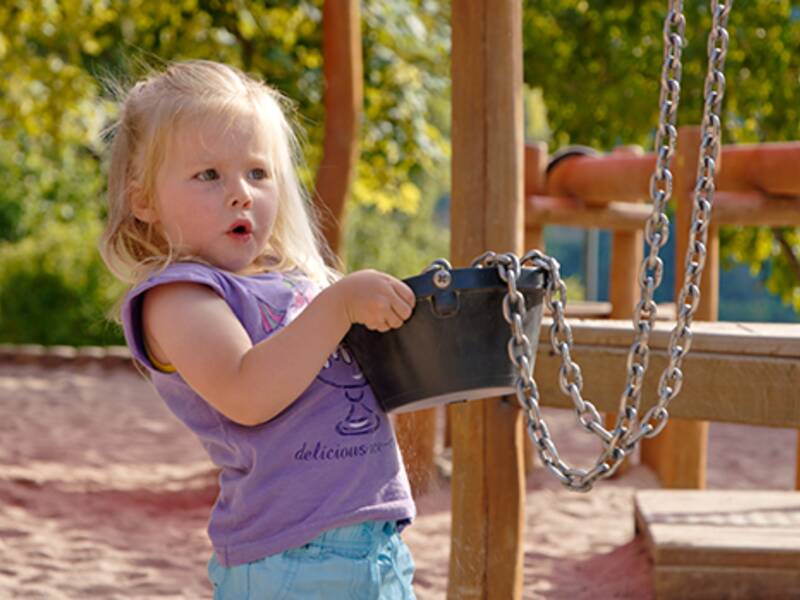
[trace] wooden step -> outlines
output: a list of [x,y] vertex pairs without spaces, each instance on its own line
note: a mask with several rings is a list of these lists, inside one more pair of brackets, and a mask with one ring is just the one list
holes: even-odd
[[644,539],[654,567],[655,596],[657,600],[752,599],[800,599],[800,493],[785,491],[751,491],[643,490],[635,494],[635,516],[637,531]]

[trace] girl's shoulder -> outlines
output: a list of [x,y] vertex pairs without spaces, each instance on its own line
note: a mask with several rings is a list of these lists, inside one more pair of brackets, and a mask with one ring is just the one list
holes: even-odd
[[225,299],[244,294],[265,295],[270,296],[283,290],[290,290],[311,298],[321,291],[321,286],[298,269],[284,272],[274,271],[266,271],[248,274],[238,274],[226,271],[204,263],[183,261],[172,263],[166,267],[152,273],[143,281],[134,287],[127,293],[124,304],[134,303],[149,290],[160,285],[182,282],[200,284],[208,287]]
[[196,283],[209,288],[223,298],[227,295],[228,286],[218,270],[208,265],[194,262],[176,262],[154,271],[143,280],[128,291],[123,300],[120,309],[121,322],[127,345],[136,361],[150,371],[174,374],[174,370],[168,370],[154,360],[145,343],[144,326],[144,301],[148,291],[159,286],[174,283]]
[[212,266],[196,262],[174,262],[165,267],[153,272],[145,279],[130,290],[126,296],[126,302],[144,294],[147,290],[163,284],[184,282],[201,284],[210,287],[220,295],[225,296],[226,278],[224,272]]

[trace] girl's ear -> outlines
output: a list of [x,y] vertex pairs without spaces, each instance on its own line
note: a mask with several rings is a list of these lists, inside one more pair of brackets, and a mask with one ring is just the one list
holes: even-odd
[[131,184],[128,189],[128,196],[132,212],[137,219],[145,223],[154,224],[158,221],[158,217],[156,209],[147,200],[146,195],[139,184]]

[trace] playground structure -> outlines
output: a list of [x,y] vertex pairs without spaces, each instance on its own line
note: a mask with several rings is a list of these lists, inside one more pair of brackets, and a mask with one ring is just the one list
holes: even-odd
[[[632,324],[627,319],[637,299],[637,273],[642,257],[642,229],[650,208],[640,203],[646,197],[655,157],[627,149],[604,157],[570,156],[547,173],[547,150],[535,145],[523,151],[521,93],[522,88],[520,6],[514,1],[492,3],[486,1],[453,4],[453,191],[451,259],[458,266],[487,249],[521,253],[523,246],[542,248],[542,226],[552,224],[607,228],[613,232],[611,307],[606,321],[588,321],[574,325],[575,357],[581,364],[595,406],[612,413],[617,407]],[[727,420],[758,425],[800,428],[800,410],[794,389],[800,376],[800,325],[748,324],[715,324],[718,302],[719,226],[730,224],[800,226],[800,182],[794,170],[800,151],[800,143],[724,148],[709,244],[703,299],[698,312],[692,354],[685,364],[686,381],[681,400],[670,407],[675,418],[659,438],[644,445],[641,458],[655,469],[665,487],[703,487],[708,420]],[[524,509],[524,441],[520,416],[514,402],[492,399],[451,408],[453,456],[451,560],[449,598],[520,598],[522,587],[522,516]],[[772,579],[771,592],[790,594],[797,589],[800,543],[780,549],[789,559],[777,568],[770,558],[770,540],[757,545],[736,539],[714,556],[714,566],[665,564],[657,551],[653,551],[658,597],[687,597],[709,590],[696,585],[706,577],[723,577],[714,590],[750,589]],[[675,164],[674,198],[677,202],[678,253],[687,243],[691,194],[695,179],[700,138],[698,128],[681,129]],[[536,373],[543,405],[572,407],[559,401],[557,375],[559,364],[545,343],[539,345]],[[416,448],[408,453],[430,466],[434,411],[412,415]],[[655,350],[643,397],[654,398],[655,377],[666,358]],[[746,566],[750,573],[735,580],[724,578]],[[664,347],[665,334],[654,336],[653,348]],[[683,280],[683,259],[678,259],[676,282]],[[760,509],[744,500],[744,511]],[[639,526],[647,531],[649,512]],[[691,532],[682,544],[692,546]]]
[[[574,323],[574,355],[583,368],[592,403],[609,414],[617,408],[631,332],[630,314],[637,300],[637,272],[642,259],[643,225],[651,210],[645,203],[655,156],[626,147],[605,156],[569,156],[547,171],[548,149],[541,145],[525,146],[522,131],[521,7],[515,0],[477,0],[452,4],[453,184],[451,262],[462,266],[487,249],[520,254],[527,248],[542,248],[542,226],[553,224],[610,229],[613,233],[610,304],[580,306],[577,314],[602,318]],[[794,170],[800,156],[800,143],[723,147],[700,306],[694,323],[693,352],[684,364],[686,379],[680,400],[669,407],[674,418],[658,438],[642,445],[642,460],[653,467],[666,488],[703,488],[708,419],[800,429],[800,399],[795,389],[800,377],[800,324],[718,324],[719,225],[800,226],[800,175]],[[516,403],[499,398],[449,408],[453,451],[451,555],[448,594],[452,598],[520,598],[522,586],[522,548],[526,455],[530,455]],[[755,544],[747,551],[735,539],[715,557],[716,576],[747,565],[751,578],[724,579],[713,590],[719,593],[772,579],[770,590],[779,594],[798,582],[790,575],[800,569],[800,542],[782,549],[783,563],[758,562],[771,548]],[[685,248],[700,137],[699,128],[682,128],[675,154],[673,196],[677,206],[677,249]],[[399,436],[413,462],[408,468],[421,487],[433,468],[433,441],[436,413],[434,409],[398,417]],[[327,3],[324,16],[337,12],[324,36],[340,36],[339,53],[358,63],[346,72],[361,73],[356,2]],[[658,564],[663,554],[653,550],[658,597],[689,597],[703,579],[686,565]],[[559,393],[557,357],[552,356],[543,329],[535,373],[544,406],[572,407]],[[651,367],[644,385],[644,408],[652,404],[658,373],[665,363],[666,325],[653,333]],[[360,84],[349,77],[350,85],[331,88],[325,98],[330,123],[339,106],[349,114],[360,101]],[[318,181],[318,195],[327,207],[341,207],[342,186],[332,192]],[[658,498],[648,497],[640,526],[651,539],[647,517]],[[354,157],[355,126],[343,144],[344,156]],[[683,258],[676,261],[676,282],[683,281]],[[326,66],[335,46],[326,44]]]
[[[746,146],[723,146],[701,303],[693,329],[693,351],[684,364],[685,383],[679,400],[670,405],[671,422],[658,438],[643,441],[640,460],[652,468],[665,488],[704,488],[709,420],[800,429],[800,399],[795,389],[800,373],[800,325],[771,323],[717,323],[720,225],[800,226],[800,180],[794,168],[800,155],[800,142]],[[789,598],[800,588],[800,538],[796,492],[683,492],[675,491],[642,491],[636,494],[636,524],[654,563],[656,598],[728,597],[736,589],[740,597]],[[621,150],[605,156],[571,156],[545,174],[542,146],[527,148],[526,233],[532,244],[541,246],[543,223],[606,228],[613,232],[610,292],[611,306],[594,307],[606,320],[586,320],[573,325],[575,358],[580,362],[597,407],[613,413],[620,390],[620,379],[614,374],[622,372],[632,327],[624,319],[636,302],[638,266],[642,259],[642,228],[649,208],[639,203],[647,193],[646,170],[652,170],[654,155]],[[687,126],[679,131],[674,193],[677,201],[677,248],[684,246],[699,129]],[[657,397],[657,375],[667,363],[668,322],[660,322],[652,341],[654,352],[644,388],[645,408]],[[558,361],[546,351],[539,350],[536,374],[545,405],[559,406]],[[800,440],[798,436],[795,488],[800,489]],[[683,259],[675,264],[677,286],[682,276]],[[567,400],[560,406],[572,408]]]
[[[541,245],[541,225],[552,224],[607,228],[613,232],[610,291],[611,305],[608,318],[623,319],[632,312],[636,297],[636,272],[642,259],[643,243],[641,226],[649,211],[641,202],[646,195],[655,158],[652,153],[614,152],[605,156],[572,156],[561,161],[546,175],[540,158],[544,148],[531,145],[528,149],[526,215],[528,242]],[[695,420],[706,419],[789,427],[797,425],[797,406],[786,406],[790,401],[789,385],[800,374],[791,359],[800,356],[797,340],[800,329],[797,325],[747,323],[710,325],[697,323],[693,345],[694,352],[686,367],[686,381],[683,393],[697,399],[681,401],[671,406],[671,414]],[[697,313],[704,322],[716,322],[719,302],[719,227],[726,225],[800,226],[800,181],[793,167],[800,158],[800,143],[722,146],[702,299]],[[706,424],[696,421],[673,424],[663,438],[644,441],[642,459],[656,471],[665,487],[704,487]],[[674,193],[677,201],[677,248],[685,246],[700,129],[693,127],[680,128],[676,158]],[[630,326],[601,323],[578,324],[576,336],[588,335],[587,346],[621,347]],[[600,388],[598,398],[614,398],[615,390],[605,387],[602,363],[611,357],[592,356],[590,369],[597,370],[597,379],[587,378]],[[676,260],[676,286],[681,282],[684,264],[682,255]],[[716,407],[706,399],[710,396],[724,397],[726,408]],[[669,441],[671,435],[680,438],[680,445]],[[551,369],[540,369],[544,378]],[[653,397],[654,383],[646,396]],[[598,337],[598,327],[605,337]],[[800,490],[800,469],[797,482]]]

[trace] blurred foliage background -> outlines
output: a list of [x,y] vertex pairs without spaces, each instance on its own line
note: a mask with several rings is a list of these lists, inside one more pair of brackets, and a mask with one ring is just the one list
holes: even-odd
[[[667,4],[666,0],[526,0],[523,4],[524,59],[525,81],[541,90],[549,126],[545,138],[553,149],[568,144],[583,144],[606,150],[622,144],[638,144],[651,152],[653,144],[653,124],[657,123],[659,73],[663,50],[662,26]],[[800,140],[800,5],[790,0],[753,0],[734,3],[729,22],[730,43],[727,57],[723,144]],[[725,305],[725,289],[721,288],[720,318],[763,321],[772,316],[797,320],[800,309],[800,230],[792,228],[731,228],[721,230],[722,261],[727,269],[738,263],[747,265],[759,283],[795,310],[758,311],[739,302],[737,311]],[[706,69],[707,36],[711,20],[708,0],[687,0],[683,3],[687,24],[678,125],[699,124],[702,114],[703,81]],[[745,277],[735,277],[728,293],[737,295],[752,283]],[[671,284],[666,277],[661,289],[671,296]]]
[[[304,180],[310,185],[320,156],[324,120],[321,42],[321,0],[246,2],[242,0],[178,0],[168,3],[139,0],[7,0],[0,5],[0,309],[0,342],[91,344],[121,342],[119,330],[104,317],[122,289],[105,270],[95,248],[104,212],[106,149],[101,131],[114,119],[115,109],[106,81],[132,82],[146,68],[174,59],[205,58],[227,62],[263,77],[295,101],[298,120],[306,132]],[[364,0],[361,5],[364,54],[364,113],[359,161],[347,218],[346,259],[349,270],[371,265],[403,277],[417,272],[434,257],[448,255],[450,9],[448,0]],[[527,0],[523,3],[527,130],[529,138],[548,141],[552,150],[566,143],[590,144],[604,151],[618,144],[638,143],[649,149],[656,120],[664,0]],[[755,0],[733,6],[724,138],[726,143],[800,139],[800,10],[788,0]],[[797,269],[791,251],[800,252],[800,237],[796,230],[743,229],[724,230],[723,253],[726,260],[746,263],[766,286],[800,311]],[[709,8],[705,0],[686,0],[687,32],[681,123],[698,122]]]

